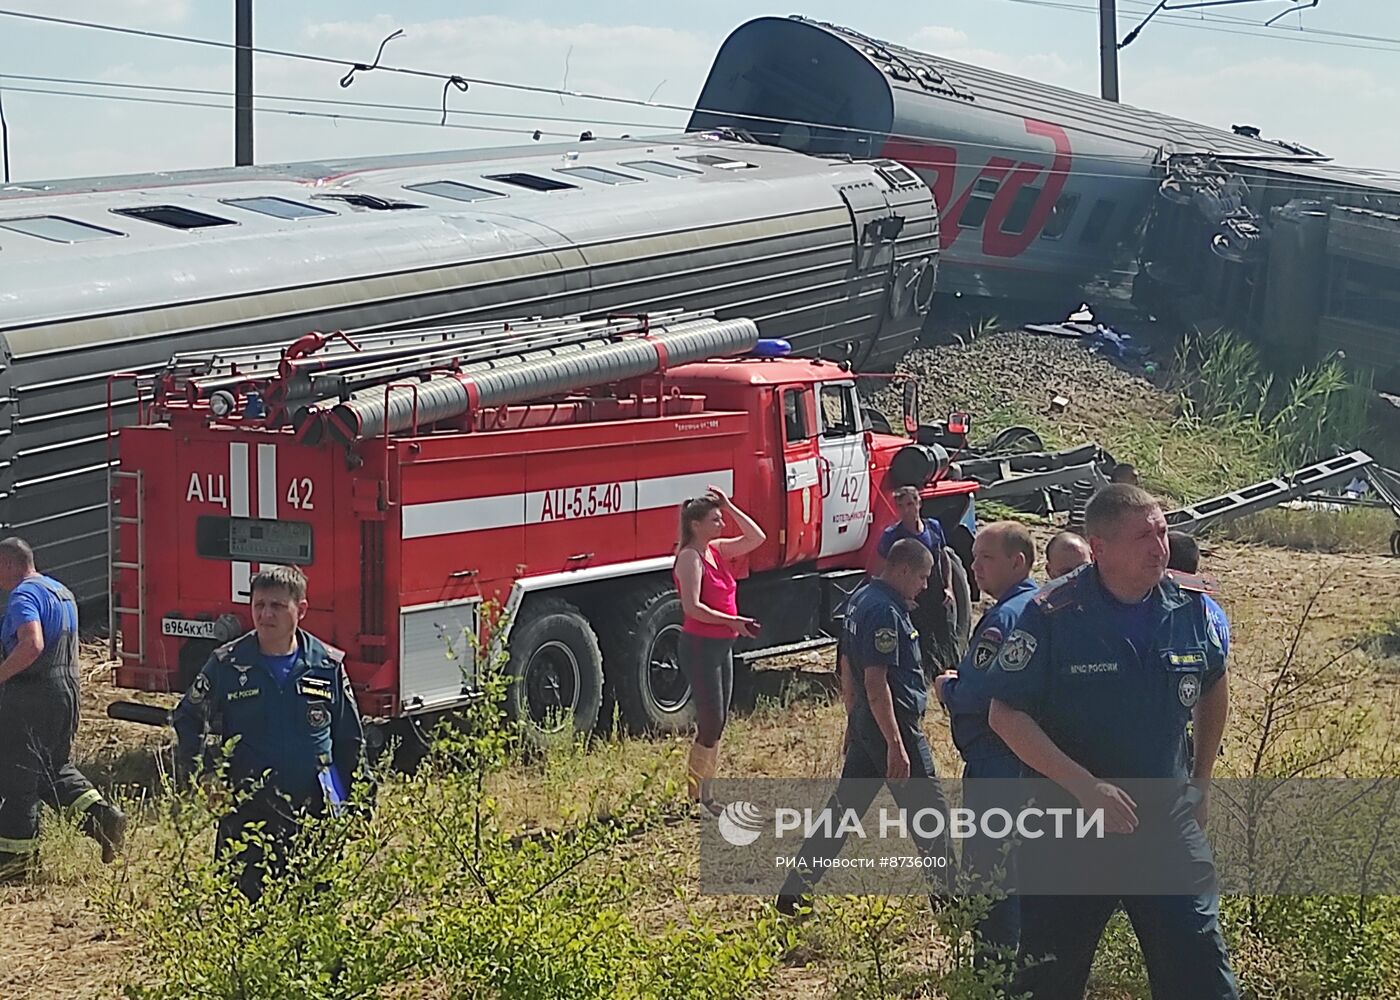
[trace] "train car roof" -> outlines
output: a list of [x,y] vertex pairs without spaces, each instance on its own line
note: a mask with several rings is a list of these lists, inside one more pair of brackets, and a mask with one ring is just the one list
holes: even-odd
[[1259,170],[1315,182],[1365,188],[1390,194],[1400,194],[1400,171],[1375,168],[1355,167],[1326,163],[1288,162],[1278,162],[1237,164]]
[[564,167],[568,156],[616,152],[645,154],[654,147],[691,147],[705,140],[692,132],[609,140],[592,139],[558,143],[536,143],[508,146],[300,161],[288,163],[97,176],[79,178],[14,182],[0,187],[0,201],[56,195],[158,189],[208,184],[282,181],[314,186],[333,184],[361,175],[434,166],[559,156]]
[[849,28],[794,15],[788,18],[769,17],[756,19],[737,28],[730,38],[747,31],[776,31],[794,34],[795,44],[804,30],[818,30],[840,39],[882,74],[896,101],[951,100],[982,109],[1057,123],[1123,141],[1164,148],[1167,154],[1197,152],[1238,159],[1261,159],[1306,162],[1327,159],[1322,153],[1294,144],[1280,143],[1245,134],[1209,127],[1181,119],[923,52],[872,38]]

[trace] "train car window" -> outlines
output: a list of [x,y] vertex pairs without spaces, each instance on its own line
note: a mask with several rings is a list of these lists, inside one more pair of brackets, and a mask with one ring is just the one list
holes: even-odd
[[181,206],[169,205],[156,205],[111,210],[116,214],[182,230],[190,230],[231,225],[237,225],[233,221]]
[[1023,185],[1017,192],[1002,224],[1001,231],[1009,235],[1018,235],[1024,233],[1032,211],[1041,193],[1041,188],[1027,185]]
[[348,193],[346,194],[324,194],[311,196],[316,199],[339,201],[352,207],[376,211],[391,211],[398,210],[419,209],[425,206],[409,202],[361,193]]
[[406,190],[423,193],[462,202],[472,202],[505,197],[506,195],[478,187],[454,181],[444,180],[404,186]]
[[336,215],[332,210],[277,197],[249,197],[247,198],[221,199],[222,203],[276,218],[286,220],[295,220]]
[[665,161],[646,160],[620,163],[620,166],[661,176],[674,178],[701,175],[702,171],[692,168]]
[[732,170],[741,169],[752,169],[757,168],[755,164],[720,156],[713,154],[696,154],[698,155],[682,156],[678,159],[695,163],[705,166],[711,166],[720,169]]
[[640,183],[643,179],[619,172],[593,166],[577,166],[579,167],[557,168],[555,172],[601,183],[612,185],[635,183]]
[[1080,242],[1086,244],[1093,244],[1101,241],[1116,207],[1116,202],[1109,199],[1099,199],[1095,204],[1087,220],[1080,237]]
[[999,188],[999,181],[992,178],[980,178],[975,183],[969,198],[961,213],[958,224],[960,228],[971,229],[979,228],[983,225],[990,206]]
[[1055,203],[1041,235],[1041,239],[1052,240],[1057,240],[1063,237],[1072,219],[1079,202],[1079,195],[1068,193],[1060,196]]
[[783,390],[782,395],[785,435],[785,441],[792,443],[808,440],[811,436],[804,402],[805,390],[797,388]]
[[513,185],[531,190],[545,192],[572,189],[577,189],[577,185],[571,184],[551,178],[525,173],[508,173],[493,175],[484,175],[485,179]]
[[0,228],[51,241],[69,244],[107,238],[125,236],[121,232],[57,216],[40,216],[0,220]]

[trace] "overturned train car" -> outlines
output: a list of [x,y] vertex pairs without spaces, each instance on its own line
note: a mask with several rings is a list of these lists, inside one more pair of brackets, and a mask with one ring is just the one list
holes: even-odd
[[37,547],[42,567],[63,579],[83,600],[105,597],[107,579],[109,414],[122,424],[135,418],[136,389],[127,374],[150,375],[177,353],[295,340],[304,333],[530,315],[639,312],[684,307],[753,318],[765,337],[789,338],[797,351],[870,367],[891,365],[912,343],[932,299],[938,243],[938,218],[929,190],[916,175],[892,162],[846,163],[703,134],[671,140],[610,141],[18,185],[0,191],[0,530],[22,534]]
[[1320,154],[1123,105],[872,38],[851,29],[799,17],[763,17],[735,28],[717,53],[689,125],[694,129],[739,128],[761,142],[812,153],[892,158],[917,171],[933,191],[942,217],[939,292],[959,295],[1053,303],[1056,308],[1078,305],[1081,286],[1131,264],[1137,239],[1170,155],[1192,153],[1265,161],[1312,162]]

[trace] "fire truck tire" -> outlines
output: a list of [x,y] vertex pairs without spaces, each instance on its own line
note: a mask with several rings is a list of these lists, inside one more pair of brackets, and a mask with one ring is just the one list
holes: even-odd
[[954,650],[959,661],[966,654],[969,644],[972,625],[972,610],[971,589],[967,572],[960,558],[955,555],[951,560],[953,589],[955,600],[952,635]]
[[509,636],[510,657],[508,669],[513,680],[506,691],[505,706],[509,719],[522,725],[527,740],[541,744],[559,736],[565,727],[564,713],[571,714],[575,733],[592,733],[601,712],[603,684],[603,658],[594,629],[576,606],[559,598],[538,597],[526,603]]
[[604,663],[623,721],[633,734],[649,732],[668,734],[683,732],[695,724],[695,711],[689,685],[680,670],[678,660],[680,630],[683,616],[679,596],[668,582],[657,581],[636,586],[623,594],[609,616],[604,633]]

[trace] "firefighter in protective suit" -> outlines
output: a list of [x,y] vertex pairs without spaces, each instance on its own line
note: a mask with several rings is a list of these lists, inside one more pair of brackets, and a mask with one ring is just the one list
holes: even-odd
[[10,592],[0,636],[0,765],[0,882],[24,876],[37,860],[40,804],[78,809],[83,830],[101,844],[105,862],[113,859],[123,840],[125,819],[72,764],[70,754],[79,714],[78,659],[78,616],[74,597],[62,584],[36,571],[31,547],[19,537],[0,540],[0,588]]
[[181,777],[188,777],[201,768],[206,735],[215,728],[224,742],[237,738],[228,757],[228,780],[241,793],[235,807],[219,821],[216,854],[222,857],[234,842],[243,842],[250,827],[260,823],[262,843],[246,842],[239,848],[237,886],[250,901],[260,897],[266,875],[280,873],[304,815],[335,811],[349,802],[351,783],[363,777],[363,730],[353,694],[341,663],[342,653],[327,646],[298,626],[307,609],[305,576],[295,567],[266,567],[250,581],[255,630],[215,650],[173,713]]

